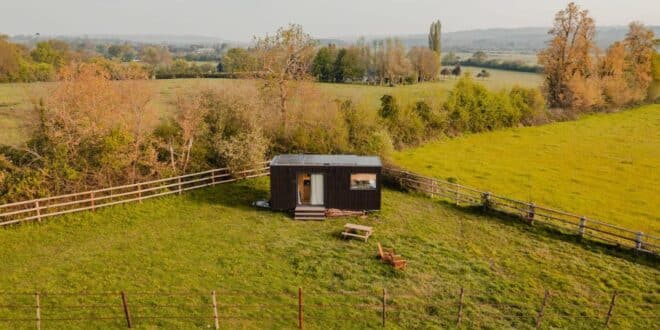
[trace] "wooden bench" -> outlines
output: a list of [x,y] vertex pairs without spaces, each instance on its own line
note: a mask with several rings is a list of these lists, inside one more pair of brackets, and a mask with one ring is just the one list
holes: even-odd
[[341,233],[344,238],[352,237],[364,239],[365,243],[372,234],[373,230],[372,227],[354,224],[348,223],[344,227],[344,232]]

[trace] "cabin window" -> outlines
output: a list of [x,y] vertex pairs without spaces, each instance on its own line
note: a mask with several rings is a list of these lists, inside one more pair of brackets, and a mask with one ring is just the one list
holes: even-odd
[[376,181],[377,175],[372,173],[357,173],[351,174],[350,181],[350,190],[376,190]]

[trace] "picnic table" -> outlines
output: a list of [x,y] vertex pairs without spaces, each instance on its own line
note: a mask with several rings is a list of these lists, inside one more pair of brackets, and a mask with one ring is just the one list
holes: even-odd
[[344,232],[342,232],[342,236],[345,238],[353,237],[358,238],[362,238],[366,242],[371,235],[373,231],[372,227],[362,225],[347,223],[344,227]]

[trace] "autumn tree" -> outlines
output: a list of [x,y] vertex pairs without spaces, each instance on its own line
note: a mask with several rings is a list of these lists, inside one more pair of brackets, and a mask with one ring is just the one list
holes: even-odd
[[313,59],[316,42],[306,33],[300,25],[291,24],[278,30],[275,35],[255,39],[255,50],[258,71],[256,75],[264,80],[264,92],[276,99],[276,107],[279,111],[284,130],[288,128],[289,120],[288,111],[288,104],[296,81],[304,80],[310,78],[309,71]]
[[549,32],[552,37],[547,48],[539,53],[539,64],[544,67],[545,76],[544,89],[550,106],[565,108],[588,108],[597,103],[599,94],[593,89],[597,88],[597,84],[593,84],[594,68],[592,57],[596,47],[594,42],[595,28],[594,22],[587,10],[583,10],[571,1],[567,7],[556,14],[553,27]]
[[620,106],[628,103],[633,99],[626,75],[626,52],[625,45],[621,42],[616,42],[607,49],[605,56],[602,59],[599,66],[599,72],[601,79],[603,97],[608,104],[615,106]]
[[0,34],[0,82],[7,82],[15,80],[18,76],[19,72],[19,67],[21,56],[18,47],[14,44],[8,41],[8,37]]
[[408,53],[408,57],[410,60],[413,68],[417,73],[419,81],[428,81],[436,79],[440,71],[440,59],[438,53],[424,47],[412,47]]
[[648,89],[653,79],[653,57],[655,49],[654,44],[654,35],[652,31],[639,22],[634,22],[629,24],[629,30],[623,43],[626,49],[626,69],[629,79],[629,85],[633,91],[636,99],[639,100],[646,98]]
[[390,84],[394,84],[403,81],[403,79],[410,75],[412,71],[412,66],[409,59],[406,56],[405,48],[399,39],[389,38],[376,44],[375,60],[376,70],[377,70],[382,82],[383,78],[388,80]]
[[172,57],[168,49],[164,47],[151,46],[147,46],[142,49],[140,55],[141,61],[146,63],[154,67],[160,65],[169,65],[172,61]]

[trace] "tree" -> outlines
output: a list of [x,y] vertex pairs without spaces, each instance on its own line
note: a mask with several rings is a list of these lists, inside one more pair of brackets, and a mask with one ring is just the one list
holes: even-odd
[[343,48],[338,52],[334,66],[335,81],[339,82],[343,82],[347,80],[361,80],[365,74],[366,69],[364,67],[361,62],[359,49],[355,47],[350,47],[348,48]]
[[456,64],[452,70],[451,69],[451,74],[455,76],[455,77],[459,77],[461,74],[462,70],[460,64]]
[[428,37],[429,49],[437,53],[439,58],[441,55],[441,23],[438,19],[437,21],[432,23],[430,27],[430,31]]
[[7,82],[16,80],[18,78],[21,58],[21,55],[17,46],[13,43],[9,42],[7,36],[0,35],[0,82]]
[[453,65],[457,64],[460,60],[460,57],[456,55],[453,51],[451,51],[443,57],[441,63],[444,65]]
[[593,86],[589,80],[594,72],[592,57],[596,49],[594,41],[595,25],[587,10],[582,10],[572,1],[564,10],[560,10],[555,16],[553,28],[548,32],[552,37],[548,47],[539,53],[539,64],[544,67],[545,76],[544,89],[551,107],[572,108],[578,107],[577,100],[580,99],[580,106],[583,107],[595,104],[598,100],[588,100],[584,97],[592,97],[596,95],[583,87]]
[[626,57],[627,66],[626,69],[629,79],[629,84],[635,95],[635,99],[640,100],[646,98],[649,87],[653,79],[653,56],[655,51],[654,42],[654,36],[652,31],[639,22],[634,22],[629,24],[629,30],[624,40],[624,44],[627,52]]
[[440,70],[440,59],[438,53],[424,47],[412,47],[408,53],[408,58],[410,59],[412,66],[417,73],[419,81],[428,81],[436,79]]
[[478,51],[472,54],[471,61],[475,63],[482,63],[487,61],[488,57],[486,53],[482,51]]
[[377,55],[378,56],[382,72],[381,75],[389,80],[390,84],[394,84],[403,81],[404,78],[411,74],[412,70],[412,66],[409,59],[406,56],[405,48],[399,39],[394,39],[390,38],[385,40],[383,44],[380,48]]
[[329,82],[334,80],[335,72],[335,63],[337,59],[337,54],[336,45],[331,44],[320,49],[319,50],[314,58],[312,65],[312,74],[320,81]]
[[257,77],[264,79],[264,90],[276,98],[284,130],[287,130],[289,121],[287,109],[292,92],[292,82],[308,79],[310,66],[313,59],[316,42],[303,30],[302,26],[291,24],[285,28],[280,28],[274,36],[266,36],[255,40],[255,50],[258,67]]
[[484,69],[483,69],[477,74],[477,78],[480,78],[485,79],[489,77],[490,77],[490,72]]
[[70,59],[70,55],[68,45],[62,41],[56,40],[48,40],[50,41],[41,42],[37,43],[36,48],[32,50],[30,54],[32,58],[35,62],[42,63],[46,63],[52,65],[56,68],[60,67],[67,63]]
[[168,49],[165,47],[148,46],[143,48],[140,54],[141,61],[146,63],[154,67],[161,65],[168,65],[171,63],[172,59],[171,55]]
[[230,73],[245,72],[252,72],[255,68],[255,60],[253,56],[246,49],[237,47],[229,49],[223,57],[222,61],[223,65],[225,71]]
[[626,54],[625,45],[621,42],[614,42],[608,49],[605,55],[602,59],[599,65],[599,74],[601,79],[603,96],[608,104],[615,106],[620,106],[629,103],[632,99],[631,92],[626,79]]
[[444,80],[447,76],[451,75],[451,70],[448,68],[443,68],[440,73],[440,74],[443,78]]

